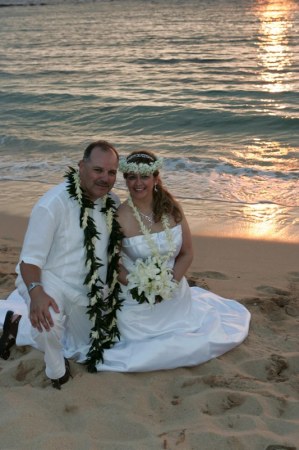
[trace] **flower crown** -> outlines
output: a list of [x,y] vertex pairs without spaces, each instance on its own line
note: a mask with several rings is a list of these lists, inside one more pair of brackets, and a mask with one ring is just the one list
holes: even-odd
[[[131,155],[127,158],[123,157],[120,159],[119,166],[119,170],[124,173],[128,173],[130,172],[137,173],[141,175],[148,175],[153,173],[161,168],[163,163],[163,158],[159,157],[155,161],[152,156],[141,153]],[[134,159],[140,157],[149,160],[149,163],[145,163],[131,162],[130,164],[130,158]]]

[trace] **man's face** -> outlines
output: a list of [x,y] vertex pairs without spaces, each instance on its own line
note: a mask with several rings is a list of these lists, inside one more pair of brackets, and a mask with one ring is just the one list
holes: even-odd
[[81,160],[79,163],[79,170],[82,190],[84,190],[89,199],[93,201],[106,195],[111,190],[115,183],[118,165],[118,160],[116,154],[112,151],[103,151],[100,147],[95,147],[92,151],[88,160]]

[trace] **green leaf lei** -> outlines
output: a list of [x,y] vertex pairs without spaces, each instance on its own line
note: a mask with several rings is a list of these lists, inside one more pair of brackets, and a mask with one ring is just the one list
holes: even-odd
[[87,356],[86,364],[89,372],[96,372],[96,366],[99,362],[103,362],[103,353],[105,349],[111,348],[119,337],[119,331],[117,326],[116,317],[117,310],[121,308],[122,300],[119,300],[120,286],[117,280],[118,275],[119,255],[120,244],[123,237],[119,224],[116,219],[116,206],[114,201],[110,196],[106,195],[103,199],[103,206],[101,211],[105,216],[108,229],[110,236],[108,247],[108,266],[106,283],[108,287],[108,295],[104,299],[104,282],[100,279],[98,269],[103,266],[101,259],[96,256],[95,247],[95,243],[96,239],[100,239],[100,233],[97,229],[93,218],[89,216],[89,210],[94,209],[95,205],[84,193],[80,185],[80,178],[78,172],[73,168],[69,166],[69,170],[65,175],[67,182],[67,189],[69,196],[77,201],[80,207],[80,226],[83,230],[84,234],[84,244],[86,251],[86,258],[85,262],[86,266],[89,270],[83,283],[89,287],[89,304],[87,308],[87,313],[93,325],[90,334],[90,340],[91,344]]

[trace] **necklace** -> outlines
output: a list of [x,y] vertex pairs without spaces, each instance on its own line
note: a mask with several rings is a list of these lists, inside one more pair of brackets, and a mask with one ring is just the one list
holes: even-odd
[[171,267],[169,267],[169,261],[174,255],[176,248],[176,244],[171,230],[168,215],[162,214],[161,220],[166,237],[168,253],[161,254],[156,238],[145,225],[142,220],[140,212],[134,204],[132,199],[129,195],[128,204],[132,209],[141,231],[144,236],[151,253],[145,260],[138,258],[134,263],[134,269],[127,275],[129,293],[130,292],[133,299],[137,300],[138,304],[146,302],[152,305],[165,299],[171,298],[172,294],[177,287],[178,283],[173,278],[173,273]]
[[110,235],[108,246],[108,266],[106,283],[108,288],[108,295],[104,296],[104,291],[105,285],[99,276],[99,268],[103,265],[101,259],[97,256],[95,246],[96,240],[100,238],[100,233],[97,228],[94,219],[89,215],[90,210],[95,208],[95,204],[85,195],[80,185],[80,180],[79,173],[71,166],[65,176],[67,180],[67,190],[70,197],[77,201],[80,209],[80,225],[84,234],[84,244],[86,252],[85,264],[88,271],[83,284],[88,286],[89,290],[88,294],[89,302],[87,309],[87,313],[92,324],[90,335],[90,347],[87,356],[88,372],[96,372],[96,366],[99,362],[103,362],[103,355],[104,349],[112,347],[120,335],[116,322],[116,312],[121,306],[122,300],[119,299],[120,286],[117,281],[119,261],[119,253],[120,243],[123,236],[121,232],[120,227],[115,217],[116,205],[112,198],[108,194],[103,198],[101,211],[105,216],[108,231]]
[[155,224],[154,223],[154,215],[152,211],[149,215],[145,214],[137,208],[138,211],[141,216],[142,217],[147,220],[150,224],[151,225]]
[[165,231],[166,237],[168,244],[168,249],[169,249],[168,253],[164,256],[160,255],[159,249],[150,231],[144,224],[141,217],[140,212],[134,204],[130,194],[128,198],[128,203],[131,208],[136,219],[139,225],[140,229],[142,233],[145,237],[148,245],[151,250],[153,256],[162,261],[166,261],[170,259],[173,255],[175,251],[176,247],[170,227],[169,219],[166,214],[163,214],[161,219],[163,227],[163,231]]

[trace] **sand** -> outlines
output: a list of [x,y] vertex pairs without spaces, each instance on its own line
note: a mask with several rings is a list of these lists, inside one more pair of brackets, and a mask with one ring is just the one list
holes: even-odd
[[[14,348],[9,361],[0,360],[0,386],[1,398],[0,421],[0,449],[47,449],[155,450],[159,449],[198,450],[268,450],[299,449],[299,244],[194,236],[195,258],[188,275],[190,281],[227,298],[234,298],[246,305],[252,315],[252,319],[249,336],[242,345],[220,357],[196,367],[136,374],[102,373],[89,375],[83,367],[71,361],[73,379],[59,391],[54,390],[45,376],[42,354],[28,347]],[[19,254],[27,219],[1,214],[0,265],[0,298],[4,299],[14,289],[15,267]]]

